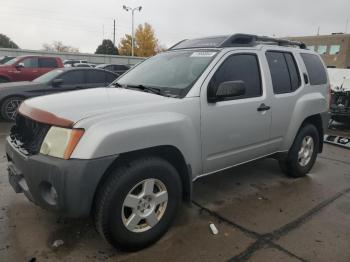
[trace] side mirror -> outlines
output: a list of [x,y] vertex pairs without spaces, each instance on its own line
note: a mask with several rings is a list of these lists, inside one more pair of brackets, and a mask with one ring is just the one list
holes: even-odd
[[58,87],[63,84],[64,80],[63,82],[63,79],[54,79],[52,82],[52,86],[54,87]]
[[19,63],[14,67],[17,69],[25,68],[24,67],[24,63]]
[[214,95],[213,92],[208,92],[208,101],[213,103],[218,101],[222,101],[226,99],[226,98],[230,98],[244,95],[246,92],[246,87],[244,81],[238,80],[236,81],[229,81],[221,83],[218,87]]

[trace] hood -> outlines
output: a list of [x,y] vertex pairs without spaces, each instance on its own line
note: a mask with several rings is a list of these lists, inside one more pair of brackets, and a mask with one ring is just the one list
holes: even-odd
[[118,112],[118,114],[134,112],[144,112],[146,108],[160,104],[177,102],[178,99],[158,95],[134,90],[109,87],[111,88],[97,88],[93,89],[69,92],[59,94],[44,96],[26,100],[19,109],[20,113],[40,122],[64,126],[70,126],[82,119],[107,113],[114,111]]

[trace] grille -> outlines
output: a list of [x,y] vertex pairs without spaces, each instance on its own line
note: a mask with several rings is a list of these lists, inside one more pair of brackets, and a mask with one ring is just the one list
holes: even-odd
[[39,153],[41,145],[50,127],[50,125],[40,123],[32,120],[19,114],[17,114],[15,125],[11,127],[10,134],[11,142],[18,148],[22,151],[21,152],[27,155],[34,155]]
[[332,94],[332,102],[330,108],[331,113],[336,114],[350,114],[350,92],[337,92]]

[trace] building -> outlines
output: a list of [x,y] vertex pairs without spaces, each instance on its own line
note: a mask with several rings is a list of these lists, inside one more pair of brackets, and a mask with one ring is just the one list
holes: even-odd
[[295,37],[288,37],[288,39],[304,42],[309,48],[315,51],[321,55],[327,67],[332,68],[350,68],[350,34],[334,33],[331,35],[307,36]]

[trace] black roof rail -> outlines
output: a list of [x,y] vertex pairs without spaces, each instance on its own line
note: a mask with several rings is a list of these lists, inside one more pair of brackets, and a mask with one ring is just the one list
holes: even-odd
[[287,39],[275,38],[265,36],[261,36],[246,34],[235,34],[231,36],[228,39],[220,45],[220,47],[244,46],[256,46],[256,45],[265,43],[266,44],[272,44],[270,45],[276,44],[280,46],[297,46],[301,48],[302,49],[306,49],[306,45],[304,43],[296,41],[292,41]]
[[301,42],[278,38],[274,38],[265,36],[260,36],[248,34],[235,34],[230,36],[223,36],[203,38],[197,39],[183,40],[171,47],[169,50],[176,49],[196,48],[213,47],[217,48],[230,47],[252,47],[261,44],[266,44],[284,46],[297,46],[302,49],[306,49],[307,48],[305,44]]

